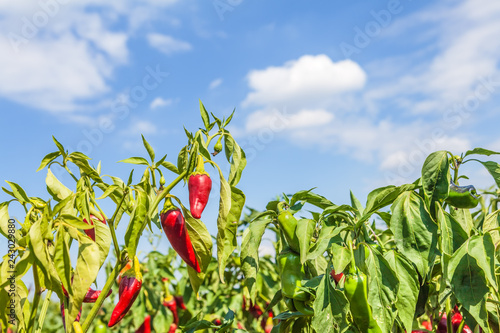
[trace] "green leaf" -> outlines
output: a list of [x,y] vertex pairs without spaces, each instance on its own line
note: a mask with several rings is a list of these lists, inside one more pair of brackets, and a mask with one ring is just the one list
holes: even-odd
[[144,146],[146,149],[151,159],[152,164],[154,164],[155,154],[153,149],[149,143],[146,140],[142,134],[141,135],[143,142]]
[[331,202],[331,201],[320,195],[313,193],[311,188],[311,190],[310,190],[305,191],[305,190],[297,192],[293,195],[291,200],[290,202],[290,206],[292,206],[299,201],[304,201],[308,203],[318,207],[322,209],[324,209],[330,206],[337,206]]
[[100,257],[100,263],[99,268],[103,265],[109,253],[112,240],[111,233],[109,227],[105,224],[98,221],[94,221],[95,235],[95,241],[99,249]]
[[175,165],[170,162],[166,161],[164,161],[160,164],[169,170],[177,174],[179,174],[180,173],[178,169]]
[[393,203],[396,198],[402,193],[407,191],[411,191],[417,187],[413,184],[407,184],[397,187],[392,185],[376,189],[370,192],[368,195],[365,210],[364,208],[363,217],[359,220],[362,222],[369,220],[372,214],[380,209],[385,207]]
[[155,168],[158,168],[165,160],[167,156],[167,154],[165,154],[161,159],[154,164]]
[[433,263],[436,256],[438,237],[438,228],[426,208],[423,199],[414,192],[407,192],[400,195],[395,201],[391,209],[393,213],[390,224],[390,229],[393,233],[397,249],[415,265],[421,277],[425,277],[427,273],[430,263]]
[[497,163],[492,161],[483,162],[481,161],[477,161],[479,162],[483,165],[492,176],[494,179],[498,187],[500,187],[500,164]]
[[471,150],[470,150],[465,153],[464,158],[467,156],[475,154],[477,155],[481,155],[488,156],[500,154],[499,152],[496,152],[494,151],[481,148],[475,148]]
[[500,227],[500,210],[496,211],[491,213],[487,215],[483,224],[483,228],[482,228],[484,232],[489,232],[492,238],[494,244],[496,248],[500,242],[500,236],[498,228]]
[[467,234],[467,239],[471,232],[474,227],[474,224],[473,219],[471,213],[469,209],[457,209],[451,208],[450,211],[450,215],[459,223],[462,228]]
[[131,157],[126,159],[118,161],[118,163],[126,163],[140,165],[149,165],[149,163],[145,158],[141,157]]
[[74,215],[67,214],[63,214],[59,217],[63,222],[64,223],[68,225],[74,227],[78,229],[82,229],[86,230],[93,229],[93,225],[86,223],[82,220],[82,218],[74,216]]
[[212,165],[217,168],[220,178],[220,192],[219,211],[217,221],[218,232],[217,235],[217,253],[219,268],[219,272],[220,278],[222,283],[224,283],[224,272],[227,258],[229,255],[225,252],[226,230],[228,222],[231,224],[236,222],[236,226],[239,221],[228,221],[228,217],[231,207],[231,197],[232,193],[231,188],[217,164],[213,163]]
[[[0,231],[2,235],[8,239],[10,239],[9,221],[10,217],[8,212],[8,208],[9,202],[3,202],[1,203],[0,204]],[[20,231],[16,229],[14,237],[15,237],[16,241],[21,237],[21,233]]]
[[[118,185],[113,184],[113,185],[108,186],[106,190],[104,192],[97,200],[100,200],[105,198],[112,194],[115,190],[121,190],[121,187]],[[121,194],[124,192],[122,191],[117,191]]]
[[[487,296],[490,290],[486,283],[486,278],[485,273],[489,275],[491,272],[492,266],[489,273],[484,271],[474,256],[481,252],[486,257],[482,260],[482,264],[493,265],[494,261],[494,252],[491,253],[492,248],[491,237],[473,236],[456,251],[451,258],[448,265],[448,275],[453,292],[457,299],[465,309],[478,323],[481,327],[488,327],[487,320],[486,302]],[[479,249],[475,251],[475,246]]]
[[62,144],[53,136],[52,137],[54,142],[63,156],[63,157],[66,156],[66,153]]
[[366,262],[368,279],[368,301],[372,309],[374,318],[383,332],[390,332],[397,312],[393,306],[397,300],[399,288],[399,283],[397,275],[385,258],[379,252],[372,249],[370,252]]
[[12,182],[6,181],[10,186],[15,197],[22,203],[29,203],[30,201],[24,190],[17,184]]
[[191,285],[195,293],[198,295],[198,291],[206,276],[206,271],[212,259],[212,246],[213,248],[212,238],[204,223],[192,216],[189,210],[184,207],[179,201],[182,209],[188,231],[189,236],[196,254],[196,257],[199,263],[201,269],[201,273],[197,273],[194,269],[188,266],[188,272]]
[[251,297],[252,302],[254,302],[257,294],[257,273],[259,269],[259,248],[265,231],[268,224],[272,222],[269,215],[265,215],[260,218],[253,220],[245,230],[243,233],[241,249],[241,255],[242,271],[245,277],[244,285]]
[[[245,196],[242,191],[235,187],[231,186],[230,200],[230,210],[226,218],[226,221],[224,229],[220,229],[217,238],[217,244],[218,250],[217,254],[219,267],[219,273],[222,278],[224,271],[228,259],[237,246],[237,230],[242,211],[245,204]],[[223,246],[219,246],[219,242],[223,242]],[[219,212],[220,217],[221,212]]]
[[63,226],[60,226],[57,233],[56,240],[54,256],[54,262],[55,268],[62,283],[67,291],[71,296],[73,293],[71,282],[71,261],[70,257],[69,248],[64,236],[65,230]]
[[313,305],[314,313],[311,323],[316,332],[329,333],[340,332],[344,332],[348,329],[349,325],[347,321],[347,315],[349,311],[349,303],[342,291],[334,289],[331,284],[329,274],[325,274],[322,279],[316,292],[316,297]]
[[41,163],[38,169],[36,170],[37,172],[41,170],[51,162],[59,156],[61,155],[61,152],[59,151],[55,152],[53,152],[48,154],[43,158]]
[[350,263],[351,259],[351,254],[350,250],[343,246],[333,243],[330,249],[330,253],[334,254],[334,256],[332,256],[332,262],[333,268],[337,274],[344,271],[348,264]]
[[147,193],[145,189],[139,186],[136,186],[136,197],[135,199],[136,203],[133,211],[131,215],[129,224],[126,231],[125,238],[125,244],[130,258],[134,258],[136,254],[137,247],[145,225],[148,214],[149,208],[149,202]]
[[231,121],[235,112],[235,110],[234,108],[231,114],[225,121],[222,127],[226,127]]
[[437,221],[440,227],[441,234],[440,237],[441,251],[451,256],[468,238],[467,233],[463,229],[461,225],[449,214],[443,210],[440,204],[436,205],[438,210],[437,213]]
[[297,236],[299,242],[300,252],[300,260],[303,265],[307,259],[307,255],[308,255],[311,242],[311,239],[316,228],[316,221],[309,219],[301,219],[297,221],[297,226],[295,232]]
[[47,171],[47,175],[46,180],[47,190],[49,193],[54,199],[55,200],[60,202],[69,196],[70,196],[74,193],[73,192],[60,182],[55,176],[52,172],[50,168]]
[[202,136],[200,131],[198,131],[195,138],[198,143],[198,146],[200,154],[207,160],[212,160],[211,155],[207,148],[207,145],[203,137]]
[[355,210],[356,216],[359,218],[361,218],[363,214],[363,207],[360,202],[354,195],[351,190],[350,192],[351,205]]
[[205,127],[208,131],[209,123],[210,125],[209,115],[203,104],[200,99],[199,103],[200,105],[200,111],[201,117],[203,121]]
[[429,155],[426,159],[422,168],[422,184],[426,199],[432,212],[434,213],[434,203],[438,202],[442,203],[448,196],[450,183],[450,172],[448,156],[448,151],[438,151]]
[[234,139],[230,134],[226,134],[224,137],[226,156],[231,164],[229,178],[228,176],[228,181],[231,186],[236,186],[240,180],[243,171],[247,163],[246,156],[244,152]]
[[319,256],[322,256],[327,249],[330,248],[333,243],[342,241],[342,239],[337,239],[339,238],[339,234],[347,228],[347,224],[339,227],[335,226],[323,225],[322,226],[319,233],[319,237],[307,256],[307,259],[313,259]]
[[72,323],[78,314],[82,306],[83,299],[91,285],[96,279],[100,267],[99,263],[100,259],[98,246],[88,237],[79,233],[78,238],[79,245],[78,254],[73,281],[73,295],[70,295],[68,312],[69,314],[66,320],[68,323]]
[[385,253],[384,257],[390,265],[392,269],[396,274],[400,284],[398,294],[401,296],[397,298],[395,305],[398,311],[398,314],[405,327],[407,332],[411,332],[413,324],[414,316],[419,293],[419,282],[418,275],[413,265],[406,259],[404,257],[393,250],[392,250]]

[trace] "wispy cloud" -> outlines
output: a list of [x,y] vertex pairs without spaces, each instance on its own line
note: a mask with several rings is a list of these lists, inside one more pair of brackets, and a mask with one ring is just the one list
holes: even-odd
[[221,85],[223,81],[223,79],[222,78],[218,78],[214,80],[209,84],[209,89],[214,89]]
[[182,52],[191,51],[192,47],[190,43],[180,40],[174,38],[170,36],[156,33],[152,33],[147,35],[147,39],[149,43],[152,47],[157,49],[161,52],[167,55],[170,55],[175,53]]
[[171,99],[165,99],[161,97],[156,97],[150,104],[150,109],[154,109],[171,105],[173,102],[173,100]]

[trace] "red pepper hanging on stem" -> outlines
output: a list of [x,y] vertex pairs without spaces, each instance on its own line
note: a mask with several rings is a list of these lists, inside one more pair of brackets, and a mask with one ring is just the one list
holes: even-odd
[[198,219],[201,218],[201,215],[207,204],[212,185],[212,182],[209,175],[204,169],[204,163],[203,158],[200,154],[198,157],[198,163],[195,172],[190,175],[188,182],[189,197],[190,207],[190,211],[194,218]]
[[119,300],[115,307],[113,311],[109,322],[107,327],[112,327],[116,325],[125,316],[132,306],[134,302],[139,295],[142,284],[142,275],[140,271],[140,265],[137,257],[134,258],[134,263],[131,269],[126,272],[122,278],[119,285]]
[[164,206],[161,215],[161,223],[164,231],[170,243],[173,248],[185,262],[199,273],[201,272],[199,264],[187,230],[185,221],[180,209],[174,206],[170,198],[166,198]]

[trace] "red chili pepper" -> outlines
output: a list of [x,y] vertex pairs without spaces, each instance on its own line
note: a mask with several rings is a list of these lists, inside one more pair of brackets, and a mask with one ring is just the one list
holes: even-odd
[[173,314],[174,318],[174,323],[177,324],[178,324],[178,319],[177,304],[173,296],[169,295],[170,296],[167,296],[163,302],[163,305],[169,309]]
[[[452,324],[453,332],[457,332],[461,323],[463,319],[463,318],[459,311],[457,307],[455,307],[455,309],[456,313],[452,316]],[[473,331],[467,326],[469,325],[464,324],[462,331],[462,333],[470,333]]]
[[[102,291],[100,290],[95,290],[91,288],[89,288],[85,296],[84,295],[83,303],[95,303],[97,299],[100,295]],[[63,290],[64,295],[67,297],[69,297],[69,295],[67,291],[61,283],[61,286]],[[109,290],[108,295],[107,293],[106,298],[110,296],[112,292],[112,290]]]
[[274,314],[271,309],[269,312],[268,310],[268,314],[267,318],[265,317],[262,318],[261,323],[261,328],[267,333],[268,333],[272,330],[273,326],[274,328],[273,321]]
[[241,330],[245,330],[245,329],[242,323],[240,322],[237,323],[237,328]]
[[332,269],[330,273],[331,277],[335,280],[336,283],[338,284],[343,277],[345,275],[342,272],[338,274],[337,275],[334,269]]
[[167,198],[164,205],[161,215],[161,223],[164,231],[172,247],[186,263],[200,273],[201,271],[198,261],[187,230],[184,218],[180,210],[172,204],[170,198]]
[[113,327],[125,316],[132,306],[134,302],[139,295],[142,284],[142,275],[140,271],[140,265],[136,256],[134,259],[134,263],[131,269],[126,272],[122,278],[119,285],[119,300],[115,307],[113,311],[109,322],[107,327]]
[[175,333],[177,328],[177,325],[173,323],[170,325],[170,327],[168,333]]
[[222,323],[223,322],[219,319],[215,319],[214,321],[213,319],[213,324],[217,326],[220,326]]
[[426,329],[430,331],[432,331],[432,323],[429,321],[423,321],[422,324],[422,326]]
[[151,331],[151,325],[150,320],[151,322],[151,316],[149,315],[147,315],[143,323],[136,332],[137,333],[150,333]]
[[183,297],[182,295],[178,296],[174,296],[174,298],[178,308],[183,309],[181,310],[186,310],[187,308],[184,302]]
[[443,314],[437,327],[437,333],[447,333],[447,318],[446,313],[443,313]]
[[[94,242],[95,240],[95,228],[91,228],[93,229],[87,229],[83,231],[86,233]],[[102,220],[97,217],[93,215],[90,215],[91,222],[89,223],[94,226],[94,222],[92,221],[99,221],[105,224],[106,226],[106,221],[104,217],[102,217]],[[89,224],[87,220],[84,217],[83,221],[88,224]]]
[[198,165],[194,173],[191,174],[188,181],[189,198],[190,206],[190,211],[194,218],[198,219],[201,218],[201,215],[207,204],[212,185],[212,182],[209,175],[205,172],[203,164],[203,158],[200,154],[198,157]]

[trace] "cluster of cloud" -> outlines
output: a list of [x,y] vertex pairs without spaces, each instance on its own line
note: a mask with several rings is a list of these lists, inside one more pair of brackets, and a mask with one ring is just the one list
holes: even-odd
[[300,145],[309,144],[349,155],[367,162],[376,161],[382,170],[393,176],[392,182],[402,181],[420,170],[415,170],[430,152],[441,149],[464,151],[471,148],[471,140],[462,132],[456,131],[479,105],[500,91],[497,66],[500,60],[500,40],[494,37],[500,35],[500,22],[496,19],[500,13],[500,3],[483,0],[477,1],[465,0],[458,3],[436,4],[394,22],[380,38],[385,38],[397,45],[406,34],[420,33],[414,51],[400,56],[376,60],[363,66],[351,60],[334,61],[325,55],[306,55],[278,66],[249,71],[247,78],[250,91],[242,102],[243,107],[259,107],[249,115],[243,132],[250,136],[269,124],[275,112],[285,113],[288,118],[277,135],[281,135]]
[[[160,10],[176,4],[178,0],[150,0],[142,2],[112,0],[104,2],[93,0],[74,1],[62,0],[42,0],[38,1],[0,2],[0,10],[3,14],[0,18],[0,29],[3,33],[0,37],[0,63],[0,97],[39,109],[59,113],[71,114],[72,112],[85,109],[87,103],[91,102],[99,103],[111,89],[110,83],[116,68],[128,62],[130,53],[127,43],[132,32],[158,15]],[[151,45],[160,51],[168,54],[191,49],[189,44],[166,35],[152,34],[147,37]]]

